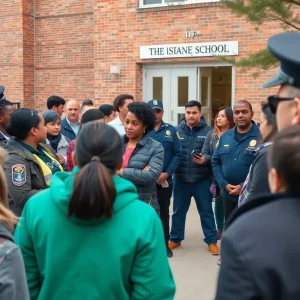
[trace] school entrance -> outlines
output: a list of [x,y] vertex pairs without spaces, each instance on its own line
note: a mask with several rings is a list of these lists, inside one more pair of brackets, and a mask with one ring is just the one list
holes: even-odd
[[189,65],[165,65],[144,65],[143,76],[143,99],[146,101],[153,99],[158,99],[163,101],[164,107],[164,121],[172,124],[176,126],[184,116],[184,106],[188,100],[196,100],[200,102],[202,106],[202,112],[208,124],[212,125],[213,120],[216,110],[222,106],[231,106],[234,98],[234,68],[230,65],[221,64]]

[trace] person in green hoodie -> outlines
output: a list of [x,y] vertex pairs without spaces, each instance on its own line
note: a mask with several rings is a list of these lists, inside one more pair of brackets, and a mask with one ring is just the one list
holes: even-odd
[[15,232],[15,240],[21,250],[24,260],[28,285],[31,299],[48,300],[58,300],[65,299],[80,300],[84,299],[95,300],[103,299],[108,300],[135,300],[140,299],[155,300],[174,299],[175,286],[171,270],[166,256],[162,226],[159,218],[152,207],[139,200],[135,186],[130,182],[114,174],[122,164],[122,141],[115,129],[103,123],[89,123],[82,128],[77,139],[74,159],[76,166],[72,173],[60,172],[53,175],[50,188],[35,195],[29,200],[23,211],[20,223]]

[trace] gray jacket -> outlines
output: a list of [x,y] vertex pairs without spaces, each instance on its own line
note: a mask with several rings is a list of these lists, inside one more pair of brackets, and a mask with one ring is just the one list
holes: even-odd
[[201,152],[205,160],[205,162],[206,164],[210,164],[214,151],[219,140],[219,137],[217,136],[212,137],[214,130],[210,130],[212,131],[209,131],[205,139],[203,147]]
[[[20,216],[24,206],[29,198],[41,190],[47,188],[46,182],[45,182],[43,174],[36,160],[33,155],[18,142],[14,140],[9,140],[6,142],[1,143],[1,146],[5,148],[8,153],[8,157],[5,163],[5,172],[7,180],[8,185],[9,197],[9,206],[12,211],[18,216]],[[14,170],[15,167],[19,167],[22,172],[20,175],[21,176],[19,181],[16,180],[18,174]],[[45,146],[43,146],[44,150],[53,155],[53,153]]]
[[30,300],[26,279],[24,264],[21,253],[17,245],[15,245],[13,237],[3,223],[0,223],[0,238],[4,238],[4,241],[0,242],[0,300]]
[[[124,178],[132,182],[137,188],[139,199],[147,203],[152,203],[154,208],[159,212],[159,208],[157,208],[157,199],[156,182],[162,171],[163,166],[164,154],[164,150],[162,145],[158,142],[151,138],[146,135],[137,145],[132,155],[129,160],[127,168],[124,168],[123,174],[123,178]],[[147,171],[143,171],[143,168],[147,166],[148,164],[151,168]],[[125,147],[128,140],[125,135],[124,140]]]

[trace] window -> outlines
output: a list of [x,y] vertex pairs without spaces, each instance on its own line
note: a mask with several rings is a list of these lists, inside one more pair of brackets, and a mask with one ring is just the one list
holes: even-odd
[[177,5],[200,3],[218,2],[221,0],[140,0],[140,7],[153,7],[160,6]]

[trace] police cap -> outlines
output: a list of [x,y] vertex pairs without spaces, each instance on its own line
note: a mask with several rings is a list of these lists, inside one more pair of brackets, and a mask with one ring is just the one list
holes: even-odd
[[154,110],[155,109],[163,110],[163,104],[161,100],[151,99],[153,100],[148,101],[148,105]]
[[285,32],[273,36],[269,39],[268,44],[268,48],[271,53],[275,57],[281,62],[279,70],[276,76],[270,79],[263,84],[263,87],[267,88],[272,87],[279,85],[287,84],[295,87],[300,89],[300,57],[299,53],[300,45],[300,32]]

